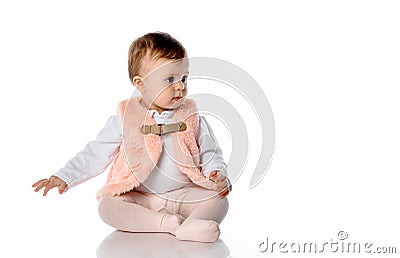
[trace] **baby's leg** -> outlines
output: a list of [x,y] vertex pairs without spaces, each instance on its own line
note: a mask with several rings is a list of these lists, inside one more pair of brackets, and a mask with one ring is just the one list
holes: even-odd
[[[175,233],[178,239],[205,242],[214,242],[219,238],[220,232],[219,225],[226,215],[229,207],[228,198],[222,198],[213,191],[193,187],[184,198],[186,200],[191,200],[191,202],[182,203],[179,212],[180,215],[188,218],[177,228]],[[204,199],[212,195],[216,195],[214,197],[204,200]],[[200,201],[194,202],[192,201],[196,199]]]
[[[100,216],[104,222],[113,227],[123,231],[136,232],[167,232],[173,234],[181,222],[180,218],[178,216],[166,213],[162,213],[148,208],[156,205],[154,204],[160,200],[155,197],[154,199],[149,198],[141,198],[141,193],[135,192],[131,192],[127,194],[115,197],[105,197],[100,200],[98,209]],[[147,208],[142,204],[146,203]]]

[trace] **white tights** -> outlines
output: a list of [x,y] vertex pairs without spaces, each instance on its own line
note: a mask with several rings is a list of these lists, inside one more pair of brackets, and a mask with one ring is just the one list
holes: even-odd
[[203,242],[214,242],[219,238],[220,232],[219,225],[222,221],[227,213],[229,206],[227,198],[222,198],[214,191],[205,189],[198,187],[186,187],[158,195],[156,194],[131,191],[122,195],[114,197],[103,197],[99,203],[99,214],[103,221],[113,227],[123,231],[136,232],[166,232],[175,235],[178,239]]

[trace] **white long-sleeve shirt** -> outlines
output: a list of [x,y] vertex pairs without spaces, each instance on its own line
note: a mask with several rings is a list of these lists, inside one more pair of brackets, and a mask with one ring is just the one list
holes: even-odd
[[[104,172],[119,152],[119,148],[122,142],[122,123],[119,115],[112,115],[108,120],[104,127],[98,134],[96,140],[89,142],[84,149],[73,158],[61,169],[53,174],[65,181],[69,189]],[[163,143],[163,150],[156,166],[145,181],[135,190],[140,191],[162,193],[173,190],[193,184],[187,176],[180,171],[173,156],[174,154],[170,134],[162,135]],[[197,141],[199,145],[200,157],[200,164],[202,167],[202,172],[208,179],[210,173],[214,170],[221,170],[228,178],[227,171],[227,166],[224,161],[222,152],[214,135],[209,125],[204,117],[199,114],[199,129]],[[160,114],[155,110],[148,110],[157,124],[162,124],[175,123],[172,119],[175,111],[164,111]]]

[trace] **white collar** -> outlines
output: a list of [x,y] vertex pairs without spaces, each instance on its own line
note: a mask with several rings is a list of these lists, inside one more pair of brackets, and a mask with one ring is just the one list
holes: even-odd
[[165,118],[163,119],[167,118],[168,119],[173,117],[175,112],[175,110],[166,110],[161,112],[161,114],[156,110],[152,109],[147,111],[150,112],[153,118],[155,117],[160,118]]

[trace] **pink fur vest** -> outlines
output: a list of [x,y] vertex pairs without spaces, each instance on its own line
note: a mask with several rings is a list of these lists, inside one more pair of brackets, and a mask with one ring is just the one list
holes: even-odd
[[[142,134],[141,129],[142,125],[154,125],[156,124],[151,115],[142,103],[142,97],[135,97],[120,102],[118,107],[119,113],[123,122],[123,140],[118,154],[110,170],[105,184],[98,192],[97,199],[107,196],[116,196],[132,190],[145,181],[157,163],[161,153],[163,144],[162,136],[154,134]],[[193,183],[207,189],[216,189],[216,184],[209,180],[201,173],[201,169],[199,157],[199,149],[197,141],[197,137],[199,124],[199,118],[195,101],[184,97],[180,106],[175,109],[173,120],[176,122],[184,121],[187,126],[185,131],[171,133],[175,157],[178,166],[181,172],[187,175]]]

